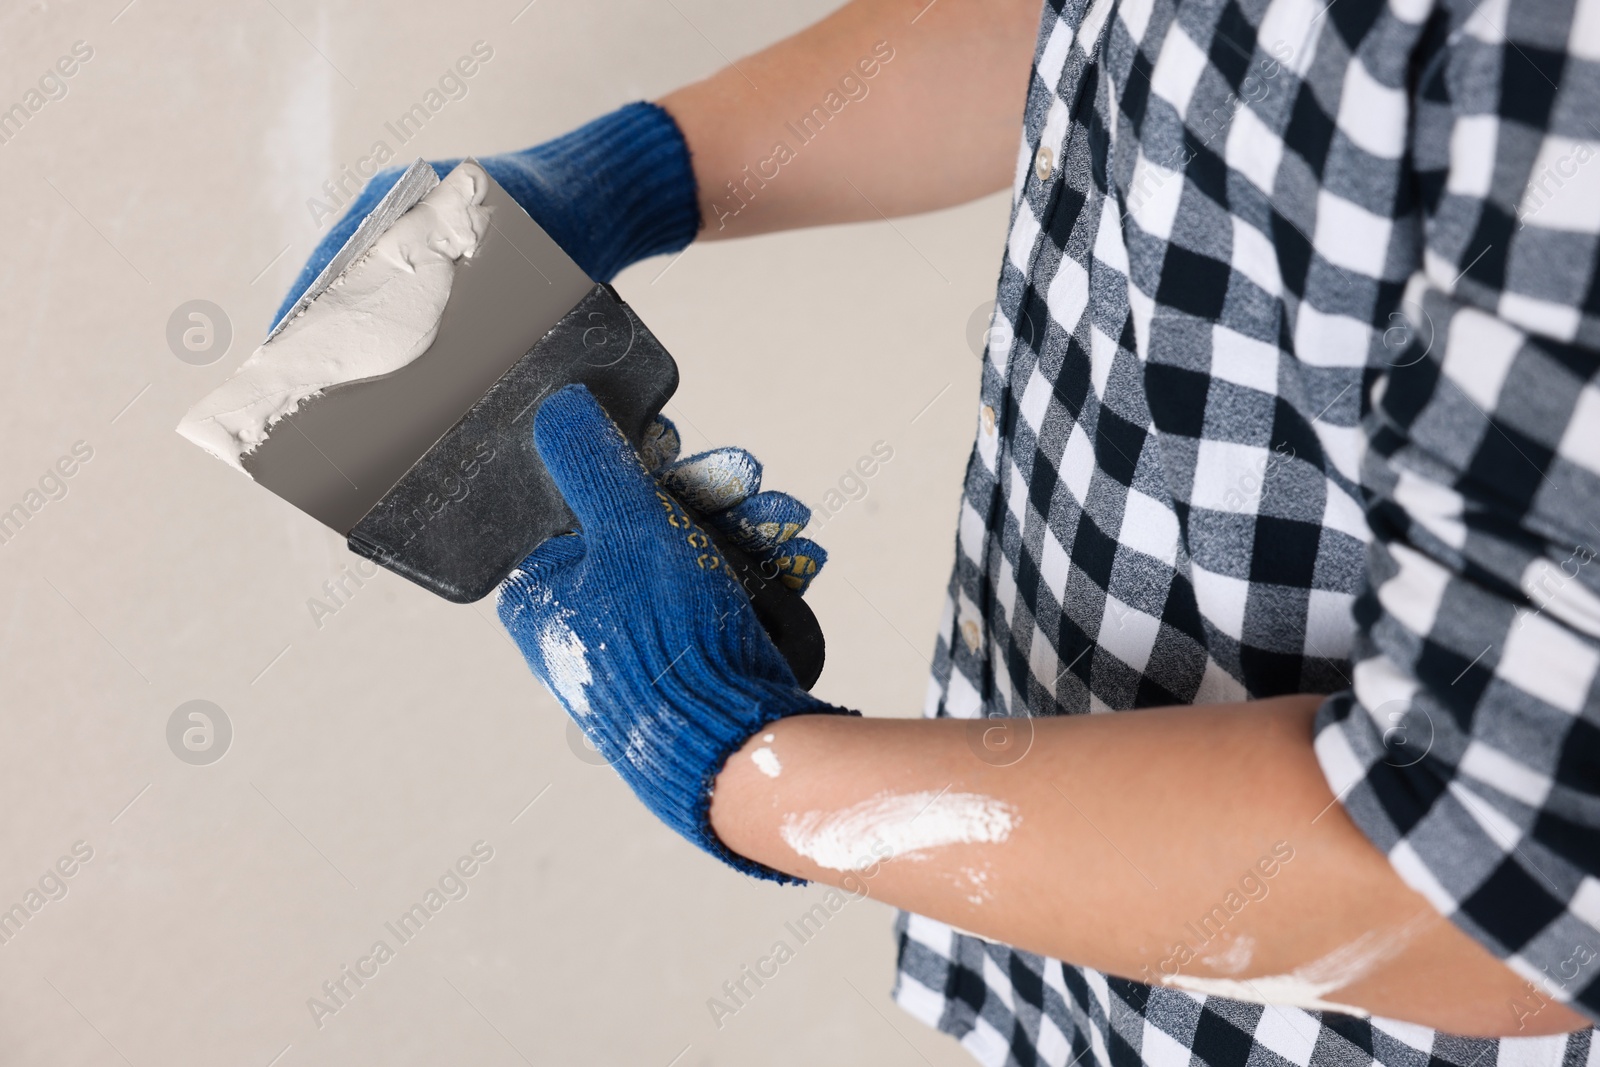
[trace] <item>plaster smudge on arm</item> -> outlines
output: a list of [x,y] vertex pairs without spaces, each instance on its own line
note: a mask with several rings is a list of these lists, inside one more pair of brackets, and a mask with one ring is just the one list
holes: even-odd
[[762,773],[770,778],[777,778],[781,774],[782,765],[772,746],[776,736],[770,732],[762,736],[763,746],[758,748],[751,753],[751,759]]
[[1418,916],[1398,927],[1373,930],[1286,974],[1244,978],[1216,978],[1178,974],[1161,977],[1164,984],[1192,992],[1255,1003],[1286,1005],[1311,1010],[1335,1011],[1364,1017],[1372,1014],[1361,1008],[1326,999],[1327,995],[1357,982],[1400,953],[1426,926],[1440,918],[1432,912]]
[[978,793],[924,792],[897,794],[885,792],[838,811],[817,810],[786,815],[779,830],[784,841],[798,854],[825,868],[840,871],[866,869],[884,858],[874,846],[886,846],[889,858],[916,858],[936,848],[957,844],[998,843],[1006,841],[1021,818],[1012,805]]

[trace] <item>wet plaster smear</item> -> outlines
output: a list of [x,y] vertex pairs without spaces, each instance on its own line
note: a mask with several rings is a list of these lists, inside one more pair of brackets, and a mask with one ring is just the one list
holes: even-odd
[[978,793],[916,792],[907,794],[883,793],[839,811],[811,811],[786,815],[780,827],[781,837],[795,852],[826,868],[840,871],[865,869],[885,858],[874,847],[887,845],[889,858],[915,858],[931,849],[954,844],[1005,842],[1021,819],[1012,805]]
[[775,739],[775,734],[767,733],[762,736],[763,745],[752,752],[751,757],[752,761],[763,774],[771,778],[776,778],[780,776],[782,769],[781,762],[771,746]]
[[268,343],[257,349],[223,385],[197,403],[179,424],[178,433],[241,471],[240,458],[266,440],[274,424],[328,387],[392,373],[413,361],[432,345],[451,290],[457,263],[475,254],[489,227],[490,209],[482,205],[489,179],[478,165],[464,162],[379,237],[371,249]]
[[1397,955],[1425,927],[1437,917],[1424,915],[1397,928],[1369,932],[1337,949],[1287,974],[1247,978],[1218,978],[1184,975],[1162,976],[1164,984],[1197,993],[1256,1003],[1288,1005],[1309,1010],[1327,1010],[1365,1017],[1371,1015],[1367,1010],[1327,998],[1329,994],[1354,983]]

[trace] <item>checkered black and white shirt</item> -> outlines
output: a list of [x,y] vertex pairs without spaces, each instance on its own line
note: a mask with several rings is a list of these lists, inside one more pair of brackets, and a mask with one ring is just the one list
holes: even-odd
[[[1331,694],[1316,720],[1315,749],[1332,791],[1409,885],[1532,984],[1499,1023],[1512,1025],[1550,998],[1600,1017],[1600,278],[1600,0],[1049,0],[1035,53],[1007,242],[928,713],[961,718],[1077,714],[1310,693]],[[1548,1038],[1464,1039],[1397,1022],[1232,1001],[1129,981],[983,941],[921,917],[902,915],[897,1000],[909,1012],[954,1035],[985,1064],[1331,1065],[1600,1066],[1593,1029]]]

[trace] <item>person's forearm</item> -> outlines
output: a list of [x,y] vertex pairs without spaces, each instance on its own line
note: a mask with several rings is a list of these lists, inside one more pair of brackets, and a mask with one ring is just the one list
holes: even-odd
[[[729,848],[777,869],[858,892],[1012,945],[1124,977],[1245,999],[1323,1001],[1464,1034],[1525,1036],[1579,1029],[1584,1019],[1540,995],[1411,891],[1333,800],[1312,751],[1310,723],[1320,697],[1290,697],[1244,704],[1030,720],[901,720],[800,716],[775,723],[729,760],[715,783],[711,825]],[[1012,749],[986,747],[984,730],[1009,730]]]
[[704,222],[703,239],[920,212],[961,203],[1010,184],[1040,4],[1020,0],[854,0],[814,26],[658,101],[677,121],[691,150]]

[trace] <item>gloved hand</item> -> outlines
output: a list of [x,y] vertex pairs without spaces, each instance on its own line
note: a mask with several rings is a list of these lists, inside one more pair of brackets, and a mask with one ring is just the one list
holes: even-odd
[[[581,532],[552,538],[526,557],[499,590],[499,615],[534,672],[561,701],[594,745],[652,811],[682,836],[743,872],[787,883],[798,880],[728,851],[708,824],[712,784],[727,759],[752,735],[779,718],[805,713],[854,714],[819,701],[798,687],[786,662],[768,638],[727,564],[667,486],[720,515],[730,528],[753,531],[759,551],[763,527],[784,532],[809,517],[803,505],[778,493],[756,493],[760,467],[748,453],[733,448],[707,453],[665,468],[660,483],[586,389],[574,384],[545,399],[535,419],[534,440],[542,459],[581,526]],[[790,535],[766,548],[822,562],[821,550]],[[650,461],[675,453],[670,424],[664,424],[643,449]]]
[[[629,264],[656,254],[679,251],[693,239],[701,223],[696,186],[686,143],[673,118],[656,104],[641,102],[627,105],[561,137],[521,151],[477,158],[484,168],[595,281],[608,281]],[[377,173],[315,248],[273,319],[274,325],[282,318],[405,171],[404,165]],[[442,179],[460,160],[431,161]]]
[[681,442],[674,423],[660,414],[646,432],[641,461],[668,491],[715,527],[725,538],[753,559],[764,578],[779,580],[802,596],[826,560],[826,551],[812,540],[796,536],[809,522],[811,510],[791,495],[775,491],[759,491],[762,465],[747,451],[734,447],[719,448],[676,462]]

